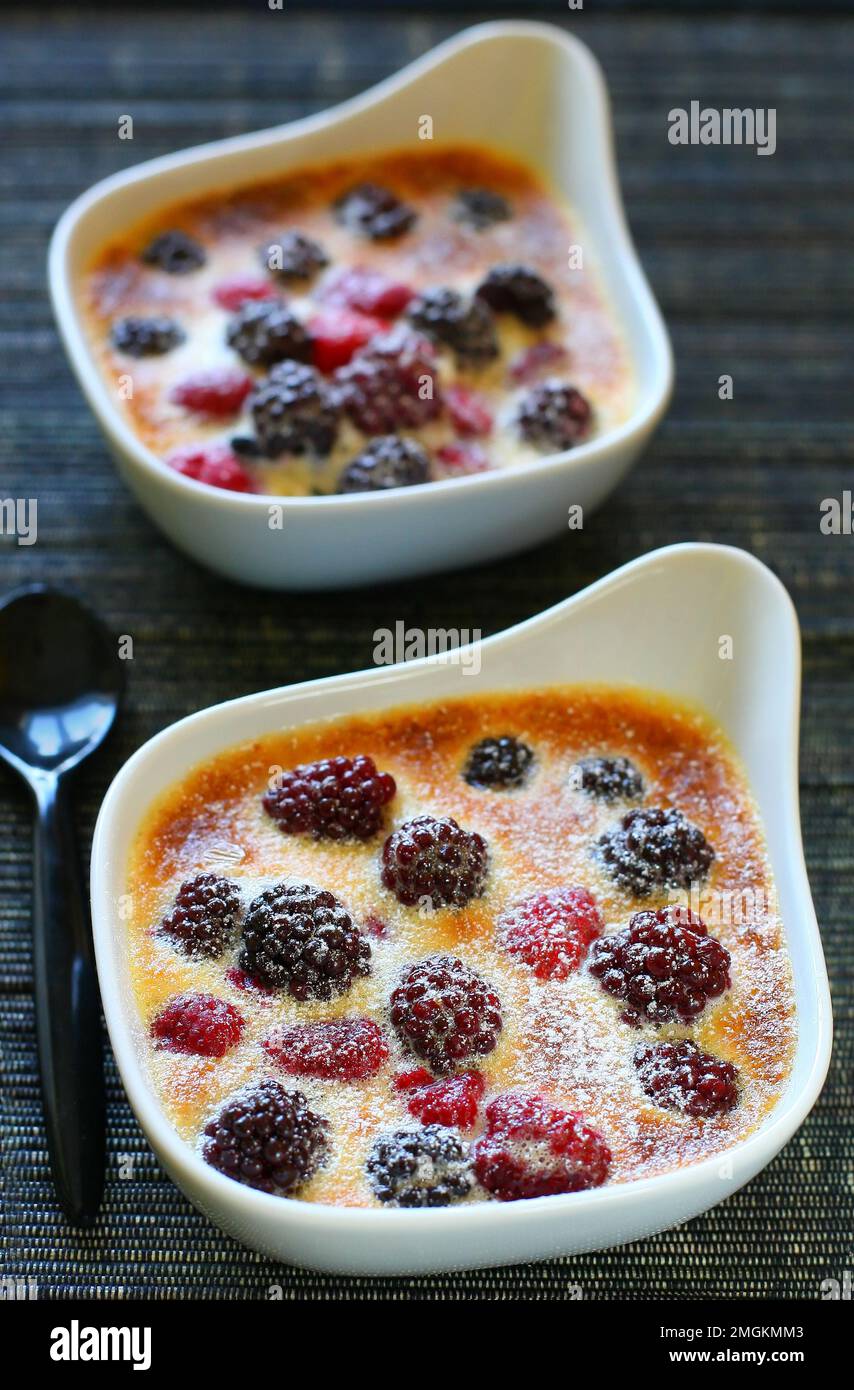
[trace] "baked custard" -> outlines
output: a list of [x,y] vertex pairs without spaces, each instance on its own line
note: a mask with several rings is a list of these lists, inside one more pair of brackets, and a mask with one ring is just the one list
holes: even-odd
[[215,486],[270,495],[306,495],[384,490],[524,463],[608,431],[628,418],[635,387],[622,336],[593,269],[594,254],[574,216],[527,167],[480,148],[431,149],[426,142],[417,149],[290,172],[275,182],[244,187],[172,206],[104,248],[79,286],[84,320],[101,371],[140,440],[184,475]]
[[233,748],[193,771],[149,809],[134,844],[128,875],[128,950],[147,1068],[164,1110],[182,1137],[219,1171],[262,1192],[345,1206],[424,1207],[565,1193],[667,1172],[728,1149],[761,1124],[785,1087],[794,1049],[795,1013],[791,974],[759,820],[741,771],[723,736],[699,710],[632,689],[570,686],[407,707],[279,732]]

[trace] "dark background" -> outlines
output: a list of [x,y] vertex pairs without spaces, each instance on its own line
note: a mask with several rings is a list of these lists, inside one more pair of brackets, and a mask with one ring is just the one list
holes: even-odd
[[[803,629],[805,663],[802,804],[807,855],[834,993],[837,1038],[830,1078],[814,1113],[781,1155],[747,1188],[687,1226],[620,1250],[533,1266],[386,1284],[307,1274],[271,1264],[215,1232],[163,1175],[136,1128],[109,1056],[109,1165],[104,1213],[91,1234],[69,1232],[53,1203],[38,1096],[29,946],[30,812],[20,788],[0,769],[0,1020],[6,1212],[0,1275],[36,1278],[40,1296],[258,1297],[277,1282],[288,1296],[367,1297],[381,1288],[401,1298],[562,1297],[577,1283],[587,1298],[820,1297],[820,1281],[852,1267],[852,949],[854,726],[854,537],[821,535],[819,503],[851,487],[854,127],[850,106],[854,35],[849,5],[637,5],[588,0],[583,12],[497,3],[487,13],[451,5],[294,5],[274,14],[259,0],[233,7],[18,8],[2,18],[0,92],[3,204],[0,243],[0,495],[39,498],[39,540],[31,549],[0,537],[3,591],[34,578],[75,587],[135,644],[127,709],[114,738],[79,777],[79,811],[86,842],[103,792],[120,763],[149,736],[189,711],[247,692],[369,665],[375,628],[387,625],[481,628],[485,635],[527,617],[650,548],[688,538],[746,546],[780,576],[795,599]],[[610,82],[624,195],[639,250],[673,335],[678,385],[668,418],[633,476],[581,532],[502,564],[387,588],[313,597],[247,592],[206,573],[169,547],[122,488],[60,351],[45,291],[45,248],[59,212],[91,182],[137,161],[187,145],[288,120],[357,93],[471,21],[519,11],[566,25],[593,47]],[[696,99],[712,105],[777,107],[778,153],[762,159],[748,148],[673,148],[666,142],[667,111]],[[117,117],[134,115],[134,142],[117,140]],[[719,374],[734,376],[735,400],[717,400]],[[133,1178],[119,1177],[123,1154],[133,1157]]]

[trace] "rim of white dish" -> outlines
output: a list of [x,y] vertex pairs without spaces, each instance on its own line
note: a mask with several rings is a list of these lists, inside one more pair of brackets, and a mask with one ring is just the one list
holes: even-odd
[[[86,399],[108,440],[166,486],[221,510],[242,509],[267,513],[272,505],[299,513],[305,509],[406,508],[425,495],[487,487],[494,490],[517,483],[521,472],[533,482],[559,469],[569,473],[615,446],[647,434],[662,417],[672,393],[674,372],[672,349],[664,322],[637,255],[622,204],[614,147],[613,126],[605,78],[597,59],[582,41],[551,24],[525,21],[492,21],[469,27],[364,92],[319,113],[280,126],[207,143],[149,160],[107,177],[79,196],[62,215],[51,238],[48,260],[50,293],[60,331]],[[172,468],[141,442],[112,399],[89,350],[67,269],[68,246],[80,217],[103,197],[125,186],[220,155],[267,146],[322,129],[379,103],[460,52],[497,37],[538,37],[569,50],[583,69],[597,100],[598,111],[591,124],[600,142],[602,157],[602,191],[626,278],[646,320],[653,344],[654,378],[628,420],[599,436],[565,451],[531,461],[459,478],[443,479],[387,491],[300,497],[272,494],[240,494],[189,479]]]
[[649,568],[687,554],[720,556],[751,570],[774,589],[786,613],[796,658],[793,715],[786,754],[789,764],[789,822],[799,887],[806,910],[800,929],[806,932],[816,998],[816,1029],[807,1040],[799,1029],[795,1056],[808,1046],[812,1049],[811,1069],[797,1092],[789,1084],[759,1128],[731,1148],[674,1171],[576,1193],[553,1195],[506,1203],[486,1201],[445,1208],[414,1210],[341,1207],[257,1192],[215,1171],[173,1127],[150,1086],[133,1033],[130,1009],[114,966],[114,903],[108,889],[111,864],[112,809],[152,753],[169,742],[180,743],[189,725],[214,720],[230,709],[280,701],[297,693],[334,688],[405,671],[414,678],[437,661],[429,657],[391,667],[329,677],[240,697],[191,714],[149,739],[121,768],[107,791],[96,824],[92,849],[92,912],[99,979],[109,1034],[128,1099],[155,1151],[166,1156],[170,1173],[198,1192],[208,1190],[212,1201],[288,1227],[331,1229],[360,1235],[424,1231],[424,1224],[468,1236],[482,1226],[494,1229],[539,1219],[549,1212],[625,1206],[668,1191],[677,1196],[701,1190],[725,1160],[742,1173],[716,1200],[723,1200],[752,1178],[789,1140],[814,1105],[828,1071],[832,1041],[832,1014],[824,955],[806,873],[799,817],[797,762],[800,681],[799,630],[794,606],[784,586],[761,561],[737,547],[688,542],[664,547],[637,558],[549,609],[482,641],[481,647],[514,644],[539,628],[560,622],[566,614]]

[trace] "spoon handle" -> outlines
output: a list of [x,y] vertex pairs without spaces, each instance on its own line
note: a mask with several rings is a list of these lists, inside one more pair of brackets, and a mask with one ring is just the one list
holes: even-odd
[[84,892],[68,790],[63,780],[52,775],[41,778],[35,789],[33,947],[37,1033],[42,1092],[52,1173],[62,1207],[73,1225],[88,1226],[95,1220],[103,1191],[105,1146],[105,1108],[99,999],[87,899]]

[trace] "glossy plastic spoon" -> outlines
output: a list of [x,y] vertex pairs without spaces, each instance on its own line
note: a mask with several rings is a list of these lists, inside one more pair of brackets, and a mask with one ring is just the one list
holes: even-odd
[[14,591],[0,603],[0,755],[29,785],[35,802],[34,839],[33,949],[38,1050],[49,1152],[56,1189],[65,1214],[75,1225],[90,1225],[98,1212],[104,1181],[105,1115],[99,1003],[87,899],[80,872],[67,775],[102,742],[114,721],[124,682],[117,644],[97,617],[72,596],[40,585]]

